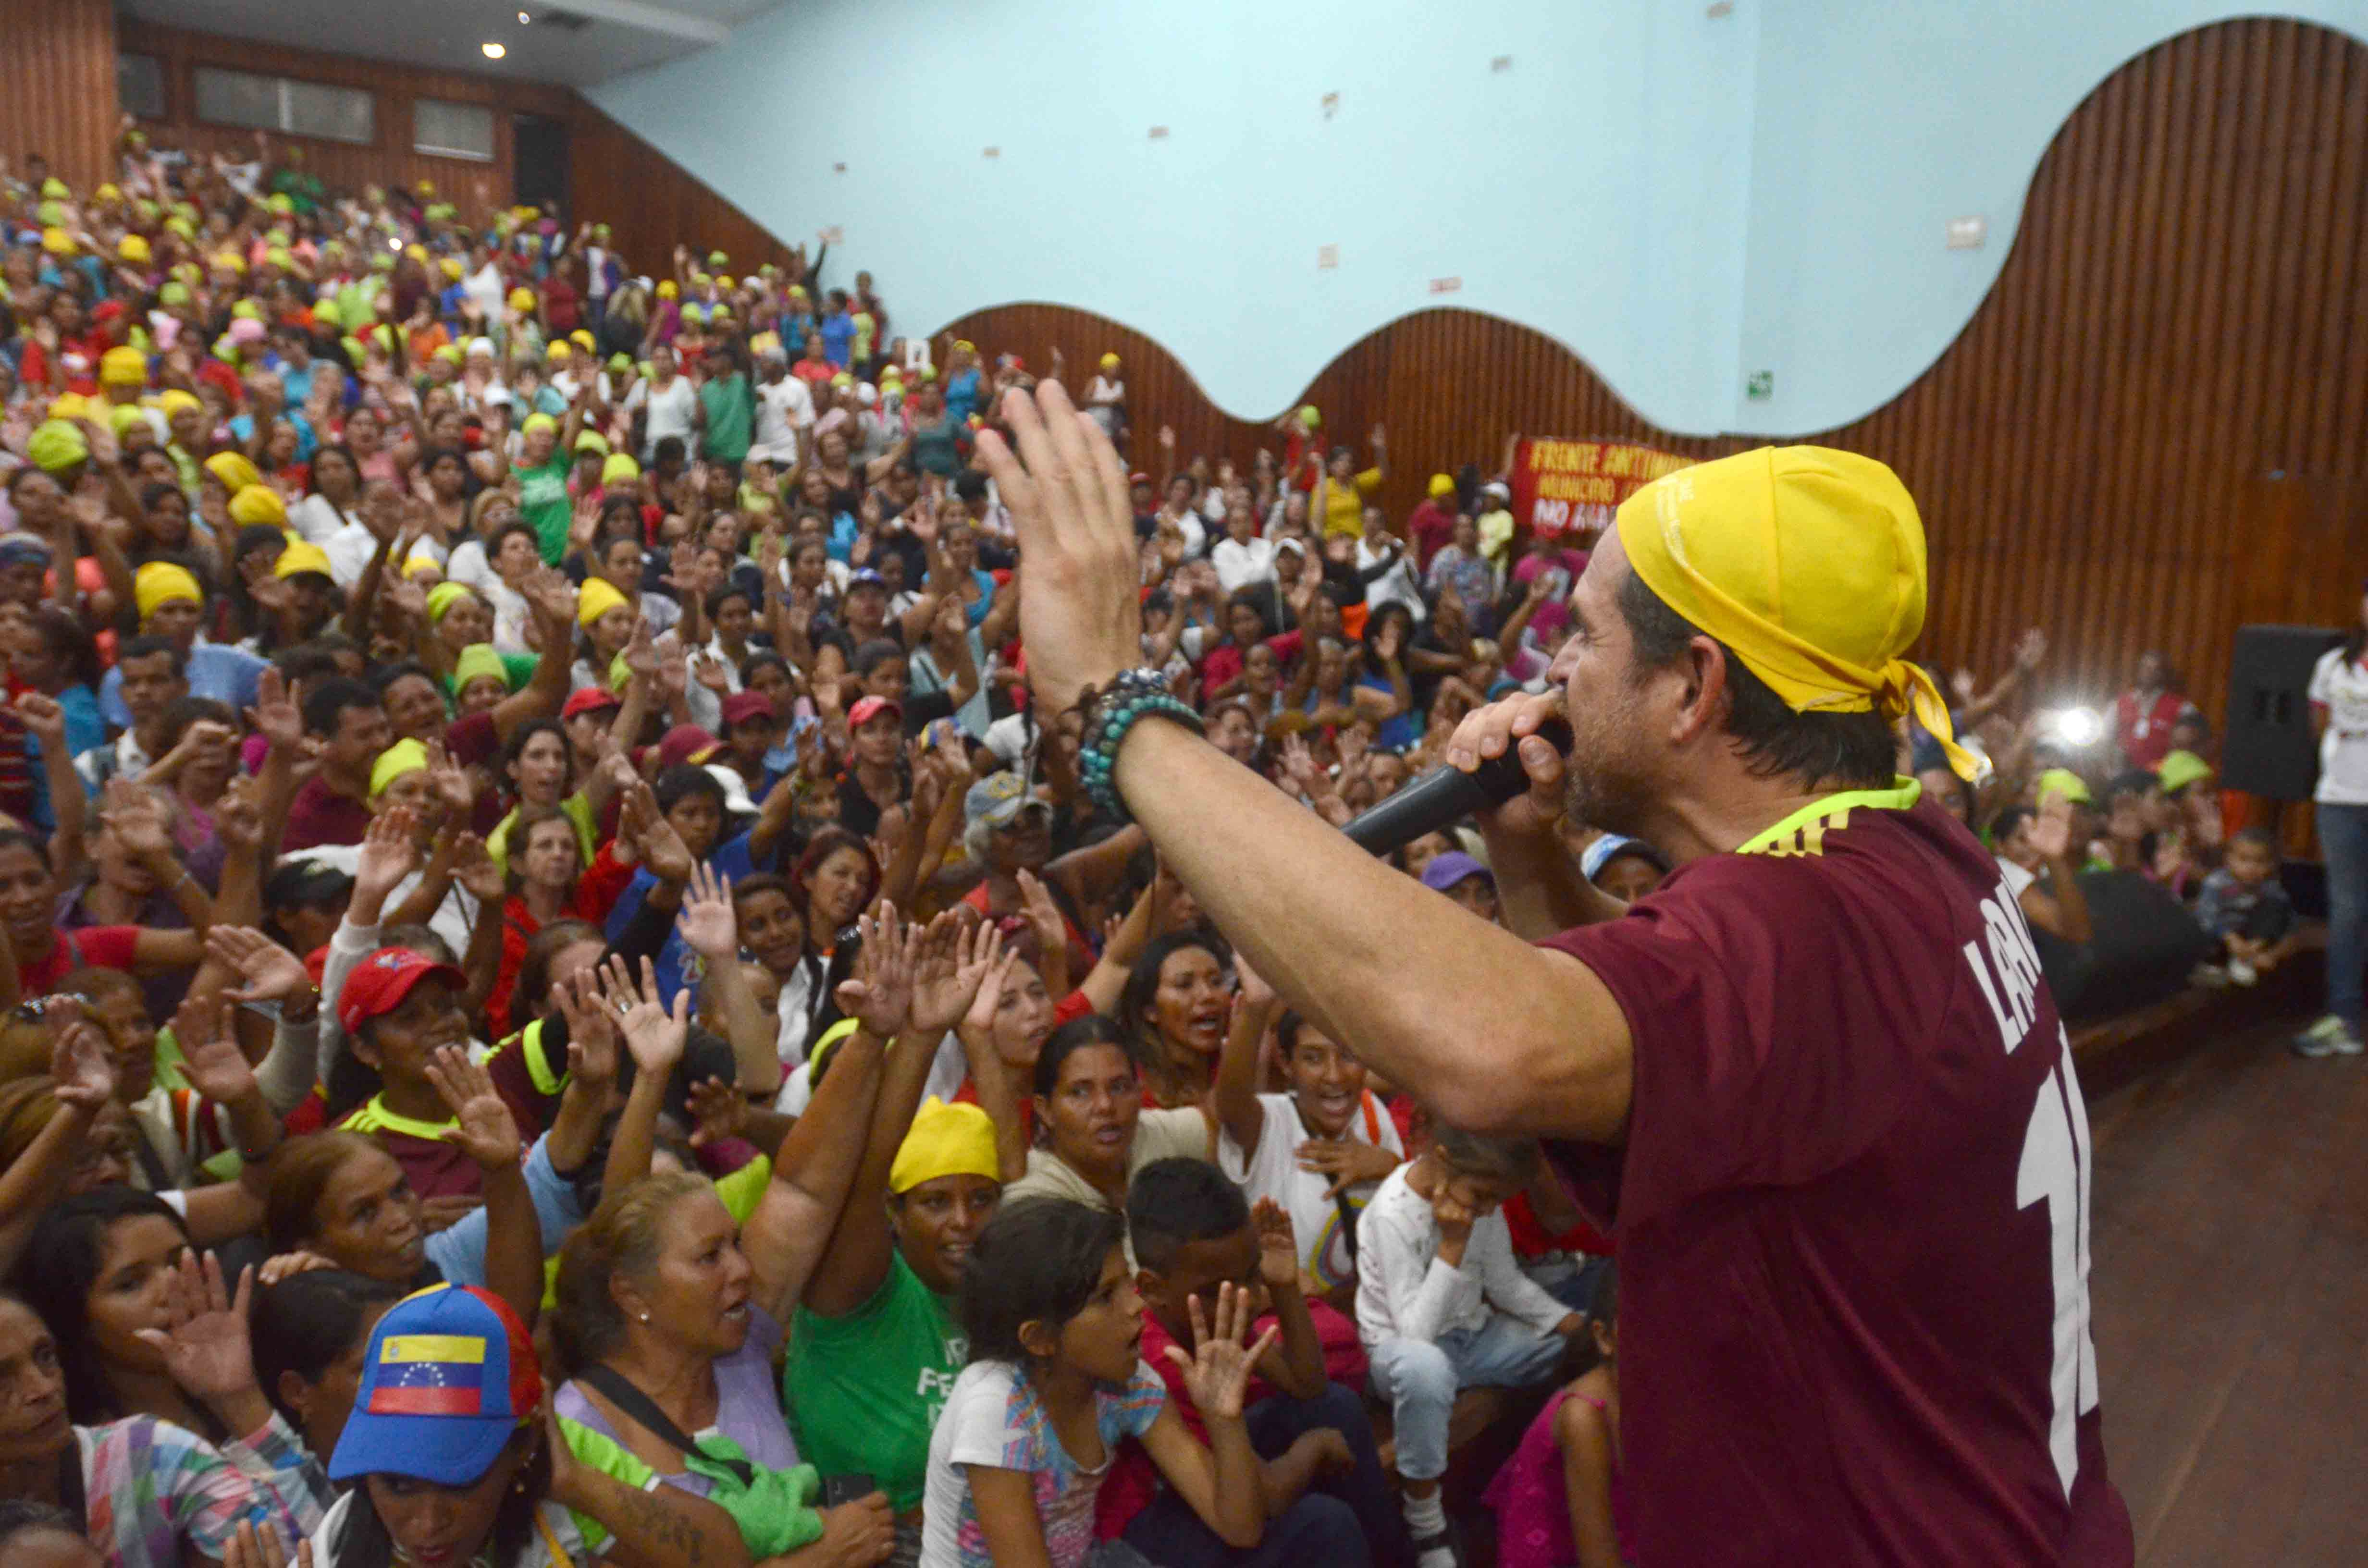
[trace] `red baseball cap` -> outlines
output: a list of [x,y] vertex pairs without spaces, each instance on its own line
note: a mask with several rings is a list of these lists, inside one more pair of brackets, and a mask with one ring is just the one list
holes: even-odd
[[574,691],[566,699],[561,710],[562,719],[569,719],[586,711],[618,708],[621,707],[621,699],[613,692],[598,687],[586,687]]
[[339,1026],[350,1035],[363,1023],[395,1009],[423,979],[433,977],[448,980],[456,987],[466,987],[466,978],[459,969],[406,948],[384,948],[366,958],[347,976],[336,1001]]
[[697,725],[684,724],[668,730],[658,744],[658,759],[661,769],[685,764],[703,764],[721,748],[721,743],[706,730]]
[[901,706],[892,699],[876,696],[868,696],[860,699],[849,709],[848,717],[850,729],[858,728],[883,710],[894,713],[901,722],[902,715]]
[[726,728],[756,719],[773,720],[778,714],[770,697],[758,691],[742,691],[724,697],[721,703],[721,722]]

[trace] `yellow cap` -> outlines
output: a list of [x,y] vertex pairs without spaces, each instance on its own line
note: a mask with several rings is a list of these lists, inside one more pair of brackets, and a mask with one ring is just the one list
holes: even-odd
[[520,426],[521,434],[531,435],[544,431],[557,432],[559,422],[551,415],[539,412],[529,415]]
[[148,376],[147,358],[138,349],[125,345],[106,349],[101,357],[99,379],[103,384],[110,386],[137,386],[145,382]]
[[975,1175],[993,1181],[1001,1179],[993,1122],[983,1108],[972,1104],[950,1105],[932,1096],[918,1109],[891,1166],[889,1191],[901,1194],[927,1181],[952,1175]]
[[211,259],[211,265],[214,269],[244,274],[247,267],[243,257],[233,251],[223,251],[215,254]]
[[529,311],[534,307],[535,298],[532,292],[523,288],[513,289],[508,297],[508,303],[511,309],[520,311]]
[[587,451],[597,452],[605,458],[609,452],[609,445],[606,437],[593,430],[583,430],[578,433],[574,449],[578,456]]
[[570,343],[564,339],[554,339],[546,347],[546,358],[552,361],[565,361],[573,358],[574,350]]
[[87,438],[79,427],[60,418],[52,418],[39,426],[29,438],[26,454],[39,469],[53,476],[86,460],[90,455]]
[[2043,806],[2052,795],[2078,804],[2089,804],[2092,800],[2091,792],[2081,777],[2068,768],[2057,767],[2045,770],[2037,778],[2038,798]]
[[459,258],[447,256],[439,259],[439,269],[447,278],[457,281],[464,276],[464,267]]
[[134,575],[136,606],[140,619],[144,623],[162,604],[177,601],[204,602],[203,592],[195,575],[186,568],[169,562],[153,561],[140,566]]
[[678,297],[678,287],[674,280],[668,279],[659,281],[656,287],[656,296],[660,299],[670,300]]
[[2214,769],[2195,753],[2181,749],[2167,754],[2157,768],[2157,775],[2166,792],[2174,792],[2189,785],[2212,777]]
[[41,238],[41,247],[45,253],[56,256],[69,256],[74,254],[78,247],[71,234],[64,228],[52,226],[44,230]]
[[1119,369],[1121,362],[1120,357],[1115,352],[1106,352],[1100,357],[1099,365],[1102,369],[1109,370]]
[[178,388],[168,388],[159,394],[158,404],[169,420],[172,416],[185,409],[195,412],[202,412],[203,405],[200,400],[192,393]]
[[1456,487],[1453,479],[1446,473],[1435,473],[1429,482],[1428,494],[1432,499],[1453,494]]
[[396,742],[379,756],[372,767],[370,783],[370,797],[374,800],[385,790],[395,779],[412,772],[425,770],[427,766],[427,756],[424,744],[417,740],[406,738]]
[[245,489],[262,485],[261,474],[249,459],[237,452],[224,451],[210,456],[201,465],[204,471],[233,495]]
[[568,335],[568,340],[576,347],[588,354],[597,352],[597,341],[589,331],[578,329]]
[[1955,744],[1945,702],[1921,667],[1898,656],[1920,633],[1926,610],[1926,541],[1914,502],[1894,472],[1874,460],[1828,448],[1763,448],[1679,470],[1641,489],[1619,508],[1616,526],[1633,572],[1679,615],[1725,644],[1794,711],[1911,713],[1941,745],[1952,768],[1966,778],[1980,778],[1985,765]]
[[609,611],[630,608],[624,595],[611,584],[599,577],[587,577],[579,594],[578,615],[579,626],[587,630],[604,615]]
[[332,566],[324,548],[306,540],[297,540],[289,543],[275,563],[274,576],[283,579],[304,574],[333,576]]
[[456,696],[465,690],[473,680],[490,677],[501,682],[506,691],[508,684],[507,669],[498,652],[491,643],[478,643],[463,648],[454,661],[451,680],[452,691]]
[[130,234],[123,237],[119,244],[118,253],[120,259],[129,263],[144,264],[152,260],[152,252],[148,242],[142,235]]
[[120,439],[133,426],[146,425],[146,415],[144,409],[137,404],[124,404],[114,406],[108,416],[110,426]]
[[[285,528],[288,521],[285,505],[277,492],[263,484],[255,483],[232,494],[227,510],[233,519],[244,526],[264,526]],[[284,553],[278,574],[288,575]]]
[[427,591],[426,596],[428,618],[431,624],[438,624],[449,610],[459,600],[472,596],[472,590],[466,585],[448,581],[438,585]]
[[619,452],[608,457],[601,469],[600,483],[604,488],[637,481],[641,476],[640,464],[631,454]]

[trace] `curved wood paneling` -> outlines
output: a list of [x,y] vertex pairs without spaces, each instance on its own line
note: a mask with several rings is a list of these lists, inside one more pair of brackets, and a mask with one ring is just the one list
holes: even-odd
[[0,0],[0,154],[6,155],[11,174],[21,177],[28,153],[43,154],[54,175],[84,192],[108,176],[118,97],[115,75],[115,19],[110,0]]
[[[1816,438],[1893,463],[1919,500],[1930,537],[1932,588],[1924,655],[1999,669],[2017,630],[2035,623],[2052,636],[2051,684],[2066,692],[2107,693],[2147,646],[2167,651],[2209,711],[2218,709],[2235,627],[2260,619],[2343,621],[2352,614],[2368,545],[2357,537],[2368,429],[2368,48],[2300,21],[2248,18],[2181,35],[2133,60],[2100,85],[2062,128],[2036,172],[2012,256],[1967,328],[1925,376],[1884,409]],[[1528,328],[1468,311],[1408,315],[1349,348],[1307,390],[1337,433],[1386,422],[1395,466],[1383,498],[1401,516],[1432,471],[1497,461],[1506,432],[1634,437],[1704,457],[1756,442],[1679,438],[1649,426],[1566,347]],[[1140,333],[1060,305],[1016,304],[973,312],[952,327],[988,351],[1017,350],[1040,372],[1057,344],[1080,381],[1105,348],[1125,357],[1139,466],[1157,466],[1150,434],[1164,421],[1178,428],[1179,451],[1246,456],[1272,434],[1216,410],[1174,358]]]

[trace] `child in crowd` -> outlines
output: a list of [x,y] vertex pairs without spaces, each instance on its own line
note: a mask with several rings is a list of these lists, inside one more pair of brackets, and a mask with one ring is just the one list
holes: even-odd
[[[1219,1063],[1212,1102],[1220,1124],[1217,1164],[1254,1200],[1271,1200],[1286,1210],[1302,1243],[1300,1267],[1311,1288],[1327,1302],[1324,1315],[1352,1310],[1357,1277],[1357,1219],[1381,1182],[1405,1160],[1405,1142],[1388,1109],[1367,1087],[1367,1071],[1352,1053],[1294,1012],[1280,1012],[1280,1001],[1252,968],[1236,959],[1240,992]],[[1259,1047],[1271,1019],[1286,1094],[1256,1093]]]
[[1528,1183],[1541,1158],[1535,1141],[1483,1137],[1441,1126],[1429,1150],[1388,1176],[1359,1221],[1358,1324],[1372,1362],[1373,1391],[1392,1403],[1405,1513],[1420,1568],[1452,1568],[1455,1561],[1439,1486],[1447,1466],[1449,1415],[1460,1390],[1474,1386],[1525,1387],[1551,1379],[1585,1321],[1520,1271],[1500,1205]]
[[1514,1457],[1490,1484],[1485,1499],[1498,1514],[1498,1568],[1621,1568],[1635,1559],[1621,1463],[1616,1311],[1617,1272],[1607,1271],[1587,1312],[1588,1329],[1600,1361],[1548,1401],[1528,1428]]
[[1281,1338],[1257,1360],[1246,1395],[1245,1422],[1263,1459],[1269,1518],[1265,1537],[1253,1552],[1231,1549],[1194,1515],[1178,1492],[1156,1488],[1156,1475],[1142,1445],[1128,1442],[1100,1499],[1098,1534],[1123,1539],[1167,1568],[1191,1565],[1363,1562],[1403,1561],[1406,1537],[1392,1503],[1369,1419],[1357,1392],[1366,1363],[1351,1335],[1338,1382],[1300,1288],[1299,1252],[1289,1214],[1269,1199],[1252,1206],[1219,1168],[1195,1159],[1166,1159],[1144,1166],[1131,1183],[1125,1215],[1137,1263],[1136,1284],[1145,1306],[1143,1356],[1166,1382],[1170,1399],[1192,1436],[1208,1441],[1205,1424],[1168,1347],[1191,1343],[1191,1304],[1213,1300],[1226,1284],[1248,1295],[1258,1315],[1252,1331],[1277,1325]]
[[2250,827],[2240,830],[2228,843],[2224,867],[2205,877],[2196,908],[2197,921],[2222,944],[2228,981],[2248,987],[2291,955],[2298,942],[2293,903],[2277,878],[2280,857],[2276,838],[2268,828]]
[[999,1563],[1046,1563],[1052,1568],[1138,1568],[1146,1561],[1131,1548],[1095,1548],[1095,1502],[1123,1438],[1137,1438],[1199,1521],[1237,1551],[1258,1547],[1267,1528],[1261,1466],[1242,1415],[1250,1370],[1280,1336],[1271,1326],[1245,1349],[1241,1337],[1251,1318],[1250,1295],[1224,1283],[1212,1302],[1190,1302],[1194,1347],[1167,1349],[1210,1433],[1205,1446],[1186,1428],[1160,1377],[1143,1362],[1144,1303],[1126,1263],[1120,1216],[1053,1198],[1011,1202],[983,1228],[962,1284],[962,1315],[972,1360],[957,1380],[930,1440],[920,1568],[991,1568]]

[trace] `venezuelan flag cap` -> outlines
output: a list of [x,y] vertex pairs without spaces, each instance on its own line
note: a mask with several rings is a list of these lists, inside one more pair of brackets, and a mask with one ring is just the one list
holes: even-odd
[[449,1487],[469,1486],[487,1473],[521,1424],[532,1419],[541,1401],[542,1383],[529,1335],[510,1309],[484,1289],[439,1285],[407,1297],[387,1312],[371,1333],[355,1403],[328,1469],[332,1480],[343,1482],[371,1474],[398,1474]]

